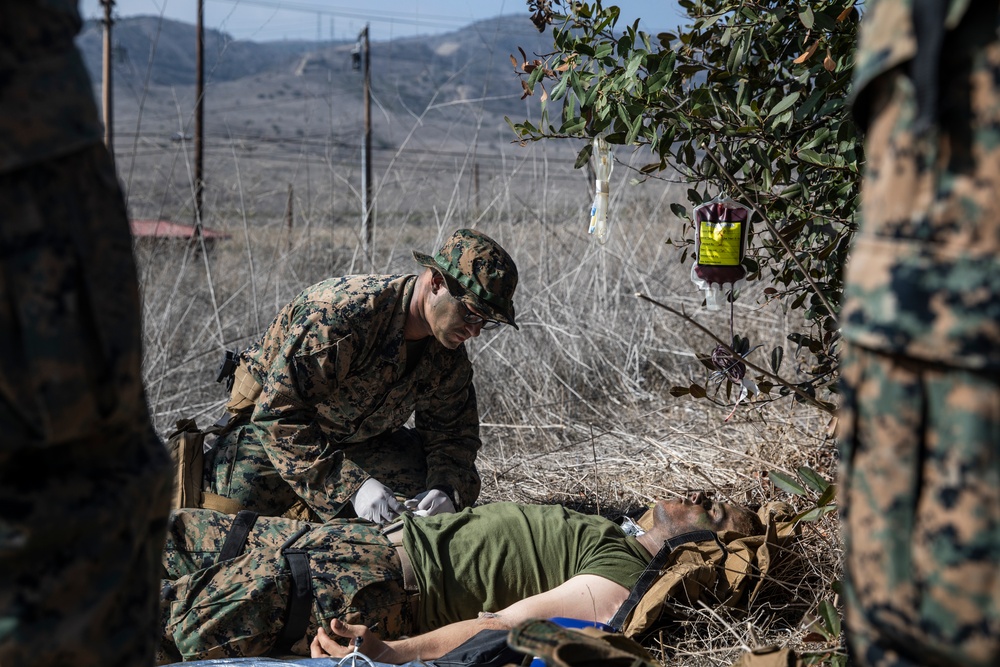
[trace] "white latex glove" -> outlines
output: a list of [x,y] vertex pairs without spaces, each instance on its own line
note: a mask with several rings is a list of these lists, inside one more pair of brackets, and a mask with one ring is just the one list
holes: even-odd
[[444,492],[438,489],[433,489],[423,492],[415,496],[412,500],[416,502],[415,513],[420,511],[423,515],[430,516],[445,513],[454,513],[456,509],[450,497]]
[[391,490],[373,478],[369,478],[362,485],[351,497],[351,502],[358,517],[377,523],[389,523],[404,511],[404,507],[393,495]]

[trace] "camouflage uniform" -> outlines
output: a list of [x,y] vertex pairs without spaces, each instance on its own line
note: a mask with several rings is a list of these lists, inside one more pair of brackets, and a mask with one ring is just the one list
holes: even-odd
[[[842,364],[842,502],[846,544],[848,636],[860,665],[1000,665],[1000,205],[1000,52],[998,2],[941,1],[936,20],[928,1],[880,0],[867,5],[857,59],[855,95],[858,119],[867,124],[863,219],[846,275],[843,333],[849,342]],[[935,43],[935,26],[944,41]]]
[[[242,554],[226,561],[218,558],[235,519],[231,516],[208,510],[174,510],[163,560],[166,579],[162,582],[163,659],[190,659],[264,655],[276,647],[283,632],[293,579],[287,559],[281,555],[282,546],[308,552],[311,605],[305,636],[298,637],[292,652],[305,653],[320,623],[326,627],[332,618],[373,626],[384,640],[431,630],[444,624],[475,617],[479,611],[496,611],[520,599],[552,589],[578,573],[600,574],[627,587],[633,586],[650,558],[641,545],[608,520],[556,507],[499,503],[431,517],[404,518],[403,543],[414,571],[416,592],[406,593],[399,553],[377,525],[357,520],[339,520],[312,525],[283,518],[258,517],[249,533]],[[525,549],[522,540],[526,531],[538,535],[538,549]],[[288,540],[307,525],[311,528],[289,544]]]
[[[308,640],[317,633],[318,624],[337,617],[352,623],[374,624],[387,639],[408,633],[413,626],[411,609],[403,585],[402,567],[393,545],[371,522],[342,520],[324,524],[308,524],[284,518],[257,517],[242,554],[233,559],[216,562],[235,517],[208,510],[175,510],[172,514],[163,559],[165,577],[161,585],[161,661],[266,655],[271,649],[291,650],[281,642],[293,581],[288,561],[282,553],[282,546],[308,552],[312,602],[307,631],[293,651],[308,654]],[[292,542],[287,543],[304,527],[312,528]]]
[[[476,501],[481,482],[474,461],[481,445],[472,369],[464,345],[451,351],[431,337],[418,341],[404,341],[404,328],[417,277],[416,276],[351,276],[331,279],[306,289],[280,312],[261,339],[241,355],[241,363],[260,395],[231,401],[236,416],[209,455],[206,464],[206,491],[237,501],[241,507],[274,517],[289,511],[301,499],[320,521],[351,514],[350,497],[371,476],[383,483],[404,500],[432,487],[443,489],[452,496],[457,510]],[[435,259],[415,252],[418,262],[443,271],[457,294],[481,312],[515,325],[511,297],[517,282],[516,268],[508,255],[487,237],[471,230],[459,230]],[[414,430],[403,426],[415,412]],[[484,244],[495,256],[483,256]]]
[[151,426],[141,382],[140,303],[127,218],[114,169],[103,146],[89,78],[73,42],[81,24],[74,0],[0,2],[0,430],[0,665],[152,665],[156,637],[156,590],[170,484],[168,456]]

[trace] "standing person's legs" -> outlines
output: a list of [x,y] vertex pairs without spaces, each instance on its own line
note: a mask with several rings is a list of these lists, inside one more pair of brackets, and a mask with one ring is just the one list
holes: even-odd
[[141,380],[141,310],[130,236],[123,200],[113,168],[103,146],[97,145],[55,161],[0,175],[0,205],[6,222],[0,226],[0,573],[0,665],[152,665],[156,638],[157,588],[170,488],[169,457],[151,425]]
[[841,418],[842,474],[841,504],[844,522],[848,633],[856,658],[861,665],[926,665],[987,667],[1000,661],[1000,382],[988,375],[938,367],[851,347],[845,355],[842,367],[844,389]]

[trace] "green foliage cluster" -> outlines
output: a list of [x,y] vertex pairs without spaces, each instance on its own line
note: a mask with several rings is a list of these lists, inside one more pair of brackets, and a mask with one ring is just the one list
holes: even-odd
[[[796,471],[795,477],[771,470],[767,476],[775,487],[804,500],[807,506],[791,520],[804,523],[815,523],[825,516],[837,511],[837,487],[809,466],[801,466]],[[825,644],[825,649],[803,653],[803,665],[824,665],[828,667],[844,667],[847,663],[847,656],[841,651],[841,639],[842,625],[840,616],[835,604],[828,598],[819,603],[813,618],[808,623],[809,631],[802,640],[807,642]],[[843,594],[841,582],[835,581],[831,586],[831,592],[838,596]]]
[[[526,96],[541,92],[542,115],[539,124],[508,121],[520,141],[603,136],[610,144],[645,148],[652,159],[635,173],[638,180],[677,174],[689,184],[686,203],[674,202],[671,209],[686,222],[682,238],[667,240],[681,249],[682,262],[692,257],[695,231],[689,211],[723,193],[751,208],[751,226],[745,263],[749,280],[769,280],[764,298],[803,315],[806,331],[789,334],[790,356],[771,350],[771,361],[791,356],[800,361],[795,379],[783,380],[776,366],[762,378],[764,385],[831,412],[837,374],[838,310],[842,292],[842,269],[854,230],[863,154],[847,100],[860,16],[853,0],[679,0],[689,17],[686,28],[653,36],[638,30],[638,22],[618,30],[619,8],[595,2],[546,2],[555,51],[517,63]],[[577,167],[586,166],[592,150],[589,141],[579,153]]]

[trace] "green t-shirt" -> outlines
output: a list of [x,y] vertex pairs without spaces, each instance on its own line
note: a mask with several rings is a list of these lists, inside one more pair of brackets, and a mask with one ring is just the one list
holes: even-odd
[[540,506],[497,503],[449,514],[408,520],[405,527],[404,543],[421,590],[420,609],[417,622],[420,631],[427,631],[453,622],[474,618],[482,611],[497,611],[525,598],[547,591],[580,574],[598,575],[631,589],[651,557],[642,545],[612,522],[601,517],[581,514],[558,506]]

